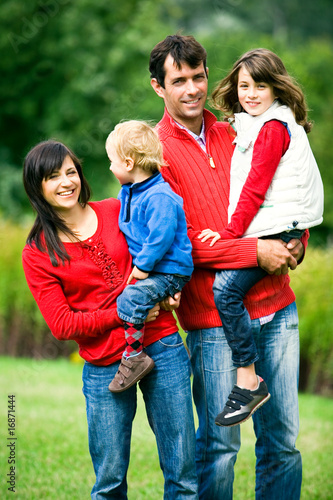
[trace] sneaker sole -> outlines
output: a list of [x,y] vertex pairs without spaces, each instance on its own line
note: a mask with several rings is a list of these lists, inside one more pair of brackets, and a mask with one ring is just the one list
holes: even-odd
[[231,427],[239,425],[243,423],[249,419],[254,413],[257,409],[258,409],[265,403],[269,400],[271,396],[269,392],[268,394],[265,399],[264,399],[257,404],[252,410],[247,417],[239,421],[239,422],[227,425],[224,425],[219,423],[215,421],[215,424],[222,427]]

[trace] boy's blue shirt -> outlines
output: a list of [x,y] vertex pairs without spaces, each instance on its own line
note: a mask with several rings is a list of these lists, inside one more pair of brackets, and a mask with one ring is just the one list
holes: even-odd
[[145,272],[158,272],[170,274],[190,275],[193,271],[193,263],[191,255],[192,246],[187,235],[187,228],[185,216],[183,209],[183,201],[181,197],[174,193],[168,183],[164,181],[161,174],[158,172],[143,182],[123,185],[118,196],[121,203],[119,219],[119,227],[125,235],[134,264],[141,270]]

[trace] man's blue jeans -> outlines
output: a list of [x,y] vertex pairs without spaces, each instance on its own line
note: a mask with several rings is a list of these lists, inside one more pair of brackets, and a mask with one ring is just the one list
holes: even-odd
[[[189,358],[179,334],[175,333],[147,346],[145,350],[155,363],[155,368],[140,383],[140,388],[143,394],[149,423],[156,437],[160,463],[165,482],[164,500],[197,499],[197,479],[195,467],[195,435],[190,378],[190,365]],[[96,476],[96,480],[91,496],[94,500],[108,499],[127,500],[127,482],[126,477],[129,461],[132,424],[136,411],[137,400],[136,385],[121,393],[113,394],[107,388],[117,371],[119,362],[104,367],[86,363],[83,370],[83,391],[86,401],[90,452]]]
[[[256,456],[256,500],[299,500],[302,477],[302,465],[300,452],[294,447],[299,430],[298,401],[299,348],[297,305],[293,304],[277,312],[271,322],[261,326],[259,320],[252,320],[252,329],[260,359],[256,364],[256,369],[263,377],[267,383],[271,396],[270,400],[253,414],[254,429],[257,437],[255,450]],[[236,369],[233,364],[231,353],[222,328],[213,328],[188,332],[187,342],[191,355],[191,359],[194,376],[193,383],[193,393],[199,419],[197,438],[196,457],[200,500],[232,500],[234,473],[233,469],[240,445],[240,427],[220,427],[215,424],[215,418],[222,410],[236,379]]]

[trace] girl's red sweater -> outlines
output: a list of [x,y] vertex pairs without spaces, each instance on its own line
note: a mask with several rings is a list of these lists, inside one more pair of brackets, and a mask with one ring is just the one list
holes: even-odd
[[[217,121],[213,114],[205,109],[204,113],[207,155],[189,133],[178,127],[166,111],[157,128],[163,147],[164,157],[166,165],[162,172],[163,176],[175,192],[183,198],[188,227],[188,232],[193,248],[192,254],[195,268],[191,281],[183,288],[181,304],[177,314],[181,325],[186,331],[221,326],[220,317],[215,306],[212,288],[216,271],[222,269],[231,269],[257,266],[257,238],[224,239],[218,240],[213,247],[209,247],[209,240],[203,244],[197,237],[203,229],[209,228],[221,233],[227,224],[228,218],[229,191],[231,158],[233,153],[233,131],[227,123]],[[289,285],[290,279],[288,275],[268,275],[249,291],[244,302],[252,318],[259,318],[273,313],[287,306],[295,300],[295,296]],[[308,233],[301,242],[306,245]]]
[[[63,243],[71,258],[70,262],[53,268],[48,254],[28,245],[24,247],[22,257],[26,280],[42,314],[52,333],[59,340],[73,340],[78,343],[80,355],[86,360],[96,365],[107,365],[120,359],[125,347],[125,335],[122,323],[117,314],[116,299],[123,289],[132,268],[132,263],[125,238],[118,226],[120,202],[114,198],[102,201],[89,203],[98,216],[98,227],[96,233],[90,238],[82,243]],[[146,324],[144,345],[148,345],[178,330],[173,314],[161,311],[159,317],[154,321]]]

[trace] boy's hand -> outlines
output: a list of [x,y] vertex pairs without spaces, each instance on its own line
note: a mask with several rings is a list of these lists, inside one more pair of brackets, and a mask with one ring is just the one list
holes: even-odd
[[204,229],[198,237],[203,242],[204,242],[210,238],[212,238],[212,241],[211,241],[209,246],[213,246],[217,240],[218,241],[221,237],[220,234],[209,229]]
[[133,279],[142,280],[148,278],[149,274],[149,273],[141,271],[135,265],[127,281],[127,284],[131,284],[130,283]]

